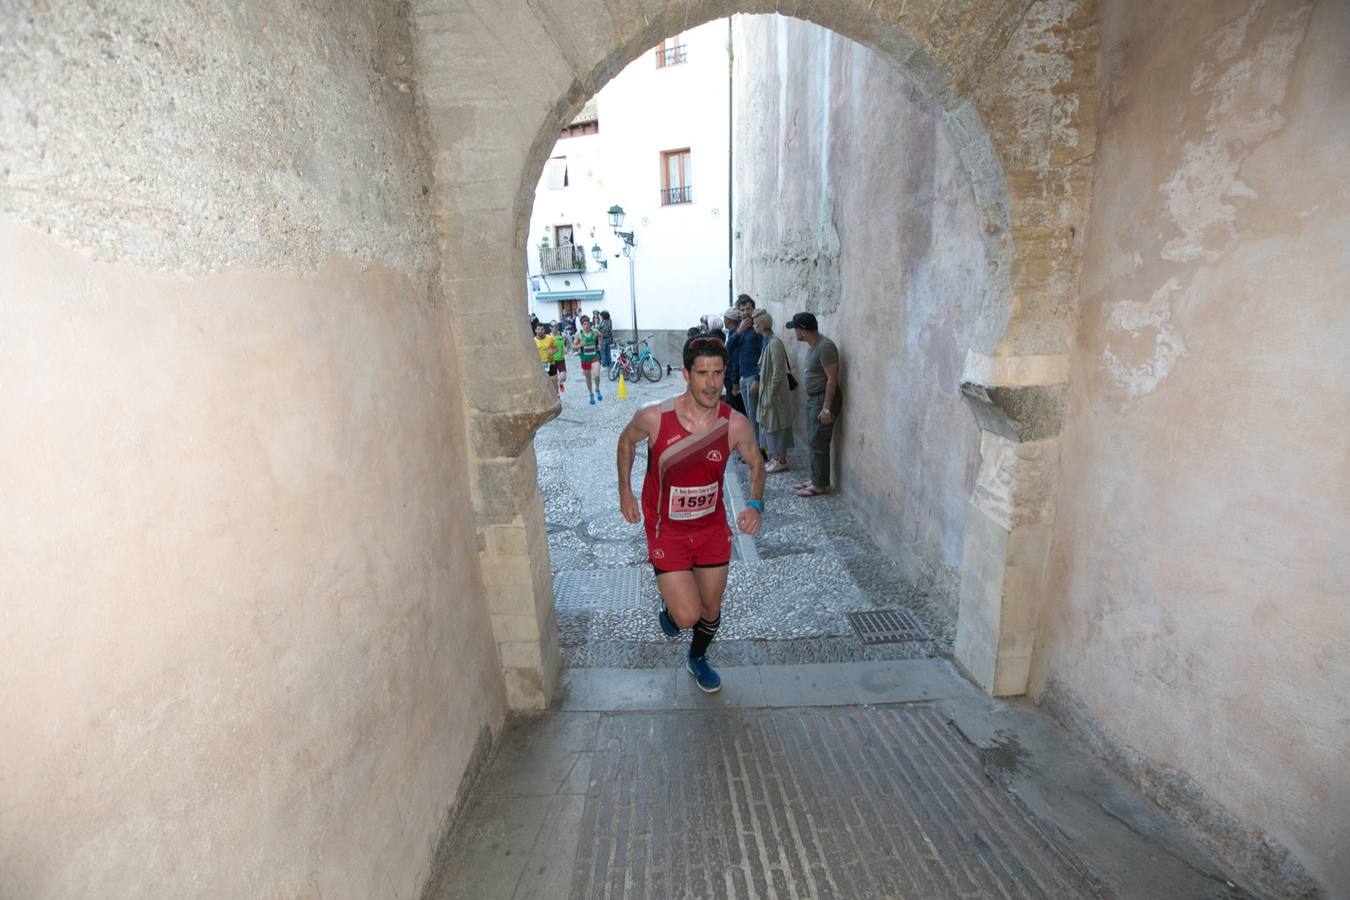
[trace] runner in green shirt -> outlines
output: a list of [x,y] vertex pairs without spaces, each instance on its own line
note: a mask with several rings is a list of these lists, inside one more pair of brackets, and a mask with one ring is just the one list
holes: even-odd
[[599,361],[600,353],[600,334],[594,330],[592,320],[584,315],[581,319],[581,330],[576,337],[581,366],[588,391],[590,405],[604,399],[600,391],[600,379],[601,369]]
[[565,391],[564,383],[566,379],[566,347],[561,328],[556,322],[552,327],[555,343],[553,359],[558,385],[558,390],[560,394]]

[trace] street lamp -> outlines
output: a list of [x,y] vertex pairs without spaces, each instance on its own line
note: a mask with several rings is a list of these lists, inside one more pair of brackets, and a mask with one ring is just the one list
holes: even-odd
[[635,236],[633,231],[624,232],[619,230],[623,223],[625,215],[623,208],[617,204],[608,209],[608,217],[609,223],[616,236],[622,239],[624,243],[623,252],[629,263],[630,277],[630,295],[634,337],[636,343],[639,339],[636,306],[635,283],[633,250],[635,246]]

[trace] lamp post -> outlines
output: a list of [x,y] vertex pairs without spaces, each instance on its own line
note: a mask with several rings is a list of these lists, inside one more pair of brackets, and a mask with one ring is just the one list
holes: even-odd
[[608,217],[609,223],[617,237],[624,241],[623,254],[628,260],[630,275],[630,295],[634,337],[636,343],[639,339],[636,306],[634,265],[633,252],[635,245],[635,236],[633,231],[624,232],[619,230],[623,223],[625,214],[623,208],[617,204],[608,209]]

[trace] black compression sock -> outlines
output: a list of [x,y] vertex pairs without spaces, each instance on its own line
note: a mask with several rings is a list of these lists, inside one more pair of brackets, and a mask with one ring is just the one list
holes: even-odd
[[701,618],[693,629],[693,635],[689,653],[690,658],[698,658],[706,655],[708,648],[720,625],[720,616],[716,619],[711,621]]

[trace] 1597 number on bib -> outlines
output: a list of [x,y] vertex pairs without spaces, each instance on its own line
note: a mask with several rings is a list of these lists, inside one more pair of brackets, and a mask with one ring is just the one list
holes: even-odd
[[703,486],[688,487],[672,486],[669,490],[669,506],[667,518],[671,520],[692,520],[708,515],[716,509],[719,493],[719,485],[715,483]]

